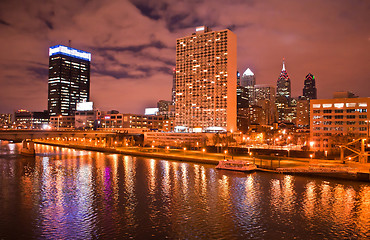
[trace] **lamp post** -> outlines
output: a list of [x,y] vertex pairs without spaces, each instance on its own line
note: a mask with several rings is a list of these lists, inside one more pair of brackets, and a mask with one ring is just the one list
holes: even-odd
[[57,119],[58,126],[57,127],[58,132],[59,131],[60,123],[59,124],[61,115],[59,115]]
[[310,149],[312,149],[314,145],[314,142],[312,140],[310,143]]
[[226,161],[226,156],[228,151],[226,149],[224,152],[224,158]]
[[204,157],[205,149],[203,148],[202,150],[203,154],[203,159]]

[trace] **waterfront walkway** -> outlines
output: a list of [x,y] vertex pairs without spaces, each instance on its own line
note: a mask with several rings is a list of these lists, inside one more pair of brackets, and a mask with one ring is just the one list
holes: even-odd
[[[96,151],[110,153],[122,154],[136,156],[151,158],[155,158],[189,162],[194,162],[208,164],[217,165],[220,160],[229,159],[244,160],[257,165],[260,171],[270,171],[282,173],[317,173],[318,169],[322,169],[326,173],[328,169],[338,169],[345,170],[351,173],[351,175],[359,173],[370,174],[370,163],[364,164],[353,162],[347,162],[343,164],[340,160],[330,160],[316,159],[296,158],[261,156],[252,157],[248,156],[231,156],[227,154],[203,152],[202,149],[198,150],[175,149],[143,147],[108,147],[78,143],[74,141],[69,142],[63,141],[64,142],[47,140],[34,140],[35,143],[57,146],[85,150]],[[347,179],[355,180],[352,176]],[[285,171],[281,171],[278,169],[285,169]],[[287,169],[291,169],[293,171],[287,171]],[[343,179],[347,177],[339,177]]]

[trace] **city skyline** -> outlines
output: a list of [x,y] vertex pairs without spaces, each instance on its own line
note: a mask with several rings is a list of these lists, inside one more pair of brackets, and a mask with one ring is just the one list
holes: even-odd
[[349,90],[362,97],[367,97],[369,86],[369,44],[370,40],[367,30],[369,3],[365,1],[348,2],[344,1],[297,3],[292,1],[278,2],[231,1],[227,3],[206,1],[172,4],[168,1],[127,1],[123,2],[113,1],[106,2],[92,1],[85,3],[64,1],[58,5],[51,3],[41,5],[39,1],[1,1],[0,6],[1,53],[0,62],[0,112],[4,113],[23,108],[32,111],[39,111],[47,109],[48,66],[48,47],[59,44],[68,45],[68,40],[72,40],[72,47],[85,50],[92,53],[91,71],[91,99],[97,107],[103,110],[115,109],[123,112],[142,113],[145,107],[155,106],[156,102],[161,99],[171,100],[172,70],[175,65],[176,39],[186,35],[198,26],[207,25],[216,31],[228,28],[238,36],[238,70],[243,73],[248,67],[255,73],[257,84],[268,84],[274,86],[281,70],[281,61],[285,56],[292,87],[292,96],[296,97],[301,95],[305,77],[308,72],[313,73],[317,79],[318,98],[331,98],[334,91]]

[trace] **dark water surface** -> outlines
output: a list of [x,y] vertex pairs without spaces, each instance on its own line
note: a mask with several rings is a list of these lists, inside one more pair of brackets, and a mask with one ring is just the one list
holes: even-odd
[[13,144],[0,141],[0,239],[166,239],[353,239],[366,239],[370,237],[370,185],[366,183],[323,179],[264,173],[249,174],[215,170],[214,166],[143,158],[76,150],[40,145],[36,146],[37,156],[33,158],[23,157],[18,154],[19,144]]

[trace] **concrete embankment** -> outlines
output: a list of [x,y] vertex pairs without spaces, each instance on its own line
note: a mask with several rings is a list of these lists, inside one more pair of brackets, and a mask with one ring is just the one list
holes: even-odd
[[363,181],[370,182],[370,173],[363,172],[359,172],[358,170],[345,167],[340,168],[336,167],[305,167],[303,168],[279,168],[275,170],[278,172],[284,174],[294,175],[319,177],[330,178],[349,180],[358,181]]
[[[344,166],[339,169],[337,165],[333,164],[327,164],[323,167],[307,167],[307,162],[301,159],[293,162],[294,167],[287,167],[283,168],[277,167],[272,167],[272,162],[271,160],[261,160],[261,163],[265,161],[265,165],[262,164],[262,166],[258,164],[259,160],[255,162],[258,167],[257,171],[268,172],[282,174],[297,175],[315,177],[332,178],[346,180],[370,182],[370,172],[366,172],[353,168],[351,169]],[[83,150],[103,152],[108,153],[121,154],[141,157],[162,159],[186,162],[193,162],[207,164],[217,165],[220,159],[220,156],[209,154],[206,156],[199,154],[188,155],[170,152],[168,153],[163,152],[161,153],[152,151],[148,152],[133,150],[126,148],[112,148],[92,146],[50,142],[34,140],[35,143]],[[292,162],[292,159],[285,161],[288,162]],[[271,161],[271,166],[267,164]],[[285,160],[281,160],[282,163]],[[279,165],[280,167],[280,160]]]

